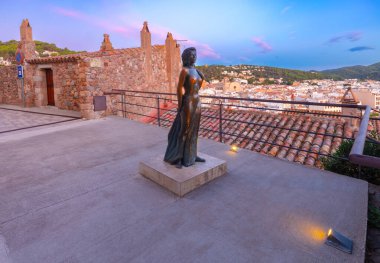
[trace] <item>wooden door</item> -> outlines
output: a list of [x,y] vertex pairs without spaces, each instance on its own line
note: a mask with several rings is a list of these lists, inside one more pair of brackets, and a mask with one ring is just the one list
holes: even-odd
[[46,69],[46,74],[47,92],[47,105],[55,106],[54,93],[54,92],[53,73],[51,69]]

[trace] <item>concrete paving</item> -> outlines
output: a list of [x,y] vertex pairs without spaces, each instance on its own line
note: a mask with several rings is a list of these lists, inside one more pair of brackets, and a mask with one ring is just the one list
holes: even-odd
[[70,121],[76,118],[80,118],[80,113],[73,111],[60,110],[54,107],[41,107],[25,108],[18,106],[12,105],[8,105],[0,104],[0,134],[33,127],[50,125],[55,124],[62,122]]
[[[273,158],[244,150],[234,153],[230,152],[227,145],[203,139],[199,140],[199,150],[205,153],[227,161],[228,169],[227,175],[219,178],[180,198],[138,174],[139,161],[164,153],[166,145],[167,129],[115,117],[101,120],[83,122],[78,125],[34,134],[0,142],[0,262],[204,262],[364,262],[368,187],[366,182]],[[354,240],[353,255],[347,254],[323,244],[327,230],[331,227]]]

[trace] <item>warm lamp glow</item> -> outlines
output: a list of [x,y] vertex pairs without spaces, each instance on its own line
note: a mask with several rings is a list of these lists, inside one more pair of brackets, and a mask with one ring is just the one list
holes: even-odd
[[353,241],[345,236],[334,230],[333,230],[330,228],[328,232],[328,235],[326,239],[325,244],[333,247],[347,253],[352,254],[353,245]]
[[239,148],[235,145],[231,145],[230,151],[231,150],[233,152],[237,152]]
[[311,227],[308,231],[308,234],[309,232],[311,238],[316,241],[320,242],[324,240],[326,238],[325,231],[324,232],[321,228],[315,226]]

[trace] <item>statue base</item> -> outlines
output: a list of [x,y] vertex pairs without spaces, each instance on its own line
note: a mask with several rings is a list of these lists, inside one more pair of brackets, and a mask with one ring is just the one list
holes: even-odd
[[193,165],[189,167],[183,167],[180,169],[163,161],[163,155],[149,159],[149,160],[140,162],[139,169],[139,173],[145,177],[151,180],[167,189],[181,197],[193,190],[225,174],[227,170],[227,166],[226,161],[205,154],[199,153],[199,157],[206,159],[206,162],[202,163],[197,162]]

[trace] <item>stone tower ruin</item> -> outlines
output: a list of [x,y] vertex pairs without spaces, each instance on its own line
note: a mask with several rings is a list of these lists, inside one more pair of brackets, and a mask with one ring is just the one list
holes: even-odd
[[148,23],[146,20],[143,24],[143,27],[140,32],[141,46],[144,52],[145,56],[145,69],[147,77],[147,81],[150,82],[152,81],[152,51],[151,38],[151,34],[148,27]]
[[21,51],[23,52],[25,59],[30,59],[35,58],[37,57],[35,44],[33,40],[32,33],[32,28],[29,23],[28,19],[24,19],[21,24],[20,29],[20,43]]
[[110,51],[114,50],[114,49],[111,42],[108,34],[103,34],[104,38],[100,48],[100,51]]

